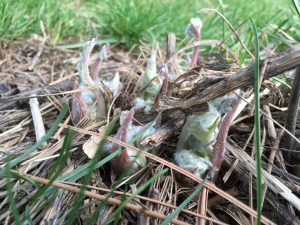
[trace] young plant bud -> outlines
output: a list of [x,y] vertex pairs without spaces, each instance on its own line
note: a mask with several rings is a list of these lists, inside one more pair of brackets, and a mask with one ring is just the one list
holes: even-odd
[[[108,56],[108,49],[109,45],[107,44],[103,46],[97,58],[93,64],[91,62],[91,54],[94,47],[96,43],[96,39],[92,39],[92,41],[88,42],[84,47],[82,52],[80,56],[80,60],[77,66],[78,72],[79,70],[80,82],[77,86],[78,88],[83,89],[87,88],[90,86],[97,86],[95,89],[82,91],[78,93],[73,96],[72,107],[72,119],[74,124],[78,124],[85,116],[88,119],[97,121],[105,117],[110,103],[108,99],[107,94],[115,96],[122,86],[118,72],[112,80],[107,80],[103,79],[103,83],[99,77],[99,73],[101,64]],[[89,64],[92,64],[92,70],[91,74],[90,74]],[[108,92],[103,90],[109,90]]]
[[[201,33],[202,23],[200,19],[198,18],[192,18],[189,25],[187,27],[186,32],[190,38],[194,38],[197,42],[199,42],[201,38]],[[199,45],[195,47],[194,50],[191,62],[191,68],[193,68],[198,65],[197,64],[199,55]]]
[[[115,137],[117,139],[137,147],[142,150],[147,151],[149,147],[142,147],[139,143],[147,136],[151,134],[156,130],[151,126],[144,126],[146,127],[132,125],[132,121],[134,113],[134,107],[130,111],[126,111],[122,112],[120,119],[120,123],[121,125]],[[131,174],[146,166],[146,157],[136,152],[129,149],[124,149],[120,154],[111,160],[111,165],[115,173],[119,176],[125,171],[128,171],[128,174]],[[114,152],[121,146],[113,144],[109,150],[110,152]]]
[[[200,115],[192,115],[188,117],[186,122],[184,126],[177,145],[177,150],[175,154],[175,162],[181,167],[186,169],[191,172],[200,176],[204,175],[212,164],[214,156],[217,155],[214,151],[214,146],[217,140],[219,129],[218,127],[221,120],[221,115],[232,109],[230,108],[236,101],[234,97],[224,96],[209,102],[209,111],[206,112]],[[185,162],[190,163],[185,166]]]
[[134,100],[133,105],[134,107],[141,108],[145,108],[145,113],[151,112],[153,104],[154,104],[153,100],[159,93],[162,87],[163,81],[161,77],[157,74],[156,61],[156,53],[152,50],[151,56],[148,61],[147,64],[146,70],[142,77],[140,78],[142,79],[140,91],[141,91],[139,96]]
[[198,156],[197,154],[192,151],[188,150],[178,150],[180,151],[176,151],[174,158],[178,166],[194,174],[199,177],[200,177],[207,172],[206,171],[210,168],[211,164],[211,160],[209,158],[203,157]]
[[200,19],[198,18],[192,18],[190,21],[190,25],[189,23],[186,29],[186,32],[190,38],[194,38],[195,40],[199,41],[200,37],[201,27],[202,29],[202,23]]
[[160,71],[160,78],[161,76],[163,81],[162,86],[160,91],[163,96],[167,95],[168,91],[169,77],[170,79],[169,74],[168,67],[165,65],[164,64]]

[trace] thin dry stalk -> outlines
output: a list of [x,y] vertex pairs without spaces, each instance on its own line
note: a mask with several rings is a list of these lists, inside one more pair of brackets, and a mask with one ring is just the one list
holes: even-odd
[[[295,130],[297,122],[298,113],[298,109],[300,100],[300,67],[298,67],[295,72],[295,75],[291,92],[291,97],[290,95],[288,109],[286,117],[285,127],[290,133],[295,134]],[[299,177],[300,175],[300,166],[299,168],[300,157],[298,153],[296,154],[288,151],[287,153],[286,151],[286,157],[288,161],[289,164],[295,164],[295,168],[293,168],[293,171],[295,175]],[[284,134],[281,144],[284,147],[289,150],[293,149],[294,141],[295,143],[294,138],[287,134]]]
[[[175,165],[175,164],[165,160],[157,156],[145,151],[141,151],[141,150],[124,142],[123,142],[111,137],[106,137],[107,140],[126,148],[134,151],[149,158],[162,164],[190,178],[200,184],[203,180],[195,175]],[[224,191],[218,188],[212,183],[208,181],[204,183],[204,187],[208,188],[210,190],[222,196],[227,200],[235,205],[236,205],[252,216],[257,217],[257,212],[248,206],[237,199],[233,197]],[[99,134],[74,127],[61,125],[65,127],[85,134],[94,135],[99,135]],[[272,221],[263,216],[261,221],[265,224],[274,224]]]
[[[33,94],[33,98],[30,98],[29,102],[32,116],[32,120],[33,120],[36,137],[36,141],[39,141],[45,134],[45,129],[42,116],[39,107],[39,103],[36,97]],[[44,147],[46,144],[47,143],[44,143]]]
[[[292,191],[271,174],[264,170],[262,170],[262,176],[265,183],[271,190],[277,194],[279,194],[299,210],[300,210],[300,200],[297,196],[292,193]],[[234,148],[233,146],[228,143],[227,142],[226,147],[233,155],[239,159],[249,172],[251,172],[255,177],[256,173],[256,166],[255,162],[247,153],[243,152],[238,148]]]
[[[148,216],[160,219],[160,220],[164,220],[166,217],[165,215],[152,211],[141,206],[134,205],[130,203],[129,203],[125,205],[125,208],[134,211],[138,213],[142,213]],[[118,205],[122,204],[122,200],[120,200],[116,198],[110,198],[112,197],[107,198],[106,196],[97,194],[93,192],[89,191],[84,191],[84,195],[88,197],[96,199],[100,201],[108,200],[107,201],[108,203],[114,205]],[[67,190],[75,193],[79,193],[80,189],[63,183],[54,181],[51,186],[53,186]],[[49,180],[39,177],[27,174],[20,173],[21,175],[29,178],[33,180],[34,181],[45,184],[49,184]],[[173,218],[172,223],[176,225],[188,225],[188,224],[179,220]]]
[[[176,206],[171,204],[163,201],[158,200],[162,198],[159,197],[160,192],[156,189],[157,190],[150,190],[150,193],[151,191],[150,197],[140,196],[142,195],[136,195],[135,197],[138,199],[142,200],[155,204],[167,207],[168,208],[175,209],[178,207]],[[208,221],[219,224],[224,224],[221,222],[216,220],[212,220],[212,219],[208,217],[204,217],[201,215],[190,210],[184,209],[183,208],[182,212],[186,213],[192,216],[199,217],[197,218],[202,218]],[[98,187],[87,185],[86,187],[90,189],[99,191],[107,193],[111,193],[112,192],[111,189]],[[128,196],[128,197],[132,196],[132,194],[127,192],[115,191],[113,191],[113,193],[121,196],[122,195]],[[59,182],[61,183],[79,187],[82,187],[82,185],[77,183],[69,182]],[[156,196],[157,197],[152,197],[152,196]],[[152,193],[155,192],[157,193]],[[154,207],[157,208],[159,207]]]
[[[270,154],[266,171],[269,173],[273,172],[272,171],[272,167],[279,145],[281,137],[283,133],[282,131],[278,138],[277,135],[274,124],[272,120],[272,115],[270,109],[271,108],[267,105],[264,105],[263,108],[268,117],[266,117],[267,123],[267,128],[269,137],[271,140],[271,150]],[[263,188],[262,205],[264,204],[264,200],[266,195],[267,189],[267,185],[265,184],[264,183]]]
[[[204,216],[206,216],[207,207],[208,197],[208,189],[204,187],[204,189],[203,187],[199,196],[198,203],[198,210],[197,208],[198,213]],[[206,221],[201,218],[197,218],[197,220],[196,224],[201,225],[205,225],[205,223]]]

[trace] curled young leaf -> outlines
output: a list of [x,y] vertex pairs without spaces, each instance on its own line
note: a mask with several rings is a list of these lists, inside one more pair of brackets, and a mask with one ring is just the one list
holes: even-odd
[[106,44],[102,46],[101,50],[97,56],[97,57],[92,67],[92,78],[94,81],[98,80],[98,78],[100,70],[101,63],[108,58],[109,44]]
[[158,74],[157,75],[156,60],[156,55],[155,51],[152,51],[151,56],[148,61],[147,64],[146,70],[143,76],[142,75],[142,80],[141,89],[140,87],[142,93],[141,94],[144,98],[146,100],[153,97],[156,97],[160,90],[162,85],[162,80]]
[[210,168],[211,164],[211,160],[205,157],[201,157],[199,156],[195,153],[191,151],[187,150],[178,150],[180,151],[176,151],[174,158],[178,166],[200,177]]
[[141,78],[142,82],[141,81],[140,93],[138,97],[134,100],[133,105],[134,107],[139,108],[145,108],[145,113],[151,112],[153,104],[154,104],[153,100],[159,93],[162,87],[163,81],[161,77],[157,74],[156,61],[156,55],[155,51],[152,51],[151,56],[148,61],[146,69],[144,73]]
[[[91,54],[94,47],[96,43],[96,39],[93,39],[85,45],[81,54],[80,55],[80,60],[77,66],[78,72],[79,70],[80,80],[78,88],[82,89],[86,89],[90,86],[95,86],[97,87],[91,90],[84,90],[78,93],[73,96],[72,107],[72,119],[75,124],[77,124],[84,118],[92,120],[98,121],[106,116],[109,106],[111,100],[111,96],[116,96],[122,87],[119,74],[117,72],[112,79],[103,79],[103,81],[100,79],[99,74],[101,63],[104,60],[108,57],[108,51],[109,45],[107,44],[103,46],[95,61],[96,62],[91,62]],[[89,65],[92,65],[91,74],[90,73]]]
[[[148,147],[140,146],[139,144],[144,137],[153,133],[156,130],[151,126],[144,126],[146,127],[140,126],[132,125],[132,121],[134,113],[134,107],[130,111],[126,111],[122,112],[120,119],[120,123],[121,125],[115,137],[117,139],[137,147],[142,150],[147,151]],[[119,176],[125,171],[129,170],[128,175],[146,166],[146,156],[141,155],[136,152],[129,149],[124,149],[121,153],[112,160],[111,161],[111,165],[115,173]],[[108,147],[110,152],[116,151],[121,146],[113,144]]]
[[114,97],[116,97],[119,92],[120,92],[122,88],[122,84],[120,80],[120,76],[118,72],[116,72],[114,76],[111,80],[105,79],[103,79],[103,82],[105,86],[109,89],[113,96]]
[[200,34],[202,26],[202,22],[201,22],[200,18],[192,18],[186,29],[186,32],[190,38],[193,38],[197,40],[200,38]]
[[216,141],[218,136],[219,130],[218,126],[221,120],[221,115],[225,113],[231,109],[231,107],[236,101],[234,97],[224,96],[213,100],[209,102],[209,111],[206,112],[200,115],[193,115],[189,116],[184,126],[177,145],[177,150],[175,156],[175,160],[178,165],[183,168],[187,169],[192,172],[195,171],[198,175],[202,176],[207,170],[214,160],[213,158],[216,154],[213,152]]
[[193,115],[189,116],[184,126],[177,145],[177,149],[186,149],[191,150],[197,152],[206,151],[212,150],[212,145],[214,144],[217,134],[218,130],[218,126],[220,119],[220,113],[213,108],[209,111],[200,115]]

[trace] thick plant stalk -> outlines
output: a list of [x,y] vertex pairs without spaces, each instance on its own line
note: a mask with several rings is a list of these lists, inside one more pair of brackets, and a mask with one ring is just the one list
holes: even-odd
[[209,175],[212,182],[213,181],[214,182],[216,178],[222,163],[223,158],[225,151],[225,144],[229,129],[233,120],[238,107],[242,101],[242,99],[238,99],[229,112],[227,112],[221,124],[215,145],[213,147],[213,156],[212,167]]
[[[295,75],[291,92],[291,95],[289,99],[288,109],[286,118],[285,127],[290,133],[295,134],[296,124],[297,124],[298,112],[299,105],[300,99],[300,67],[297,67],[296,72],[295,70]],[[300,165],[299,167],[300,159],[300,154],[299,150],[298,152],[286,151],[288,152],[285,152],[288,163],[291,164],[295,165],[295,168],[293,168],[294,175],[300,177]],[[291,151],[294,147],[295,142],[293,138],[289,134],[285,133],[282,138],[281,141],[281,146]]]
[[[142,126],[132,125],[132,122],[134,114],[134,107],[129,112],[124,110],[123,115],[125,115],[124,119],[121,118],[121,125],[115,137],[115,139],[119,140],[126,143],[130,144],[146,152],[149,148],[149,146],[141,146],[139,143],[148,135],[154,132],[155,130],[153,127],[156,121],[156,120],[153,121],[146,126]],[[117,156],[111,160],[111,165],[113,169],[117,176],[127,173],[127,175],[137,171],[142,168],[146,165],[146,157],[133,151],[129,149],[125,149]],[[114,152],[122,146],[113,143],[112,147],[108,146],[110,153]]]

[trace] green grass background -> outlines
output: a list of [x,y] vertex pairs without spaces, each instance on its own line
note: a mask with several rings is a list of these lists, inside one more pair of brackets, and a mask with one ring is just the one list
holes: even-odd
[[[242,1],[236,0],[212,1],[204,0],[200,1],[186,0],[88,0],[63,0],[59,1],[51,0],[25,0],[21,1],[7,0],[0,0],[0,37],[7,39],[21,39],[26,38],[33,34],[41,34],[41,21],[44,26],[52,44],[71,43],[85,41],[93,36],[123,43],[128,47],[141,41],[150,42],[164,40],[166,32],[175,32],[179,38],[184,38],[185,27],[191,17],[199,16],[204,23],[201,38],[221,40],[231,32],[223,23],[217,15],[211,12],[203,13],[197,13],[200,9],[212,8],[224,13],[225,17],[236,27],[244,20],[251,16],[254,20],[258,28],[259,35],[263,33],[266,42],[271,42],[289,38],[299,41],[299,24],[295,22],[296,14],[291,10],[292,2],[288,0],[262,0]],[[241,29],[240,35],[243,41],[248,42],[251,25],[248,21]],[[233,38],[227,42],[233,46],[237,41]]]

